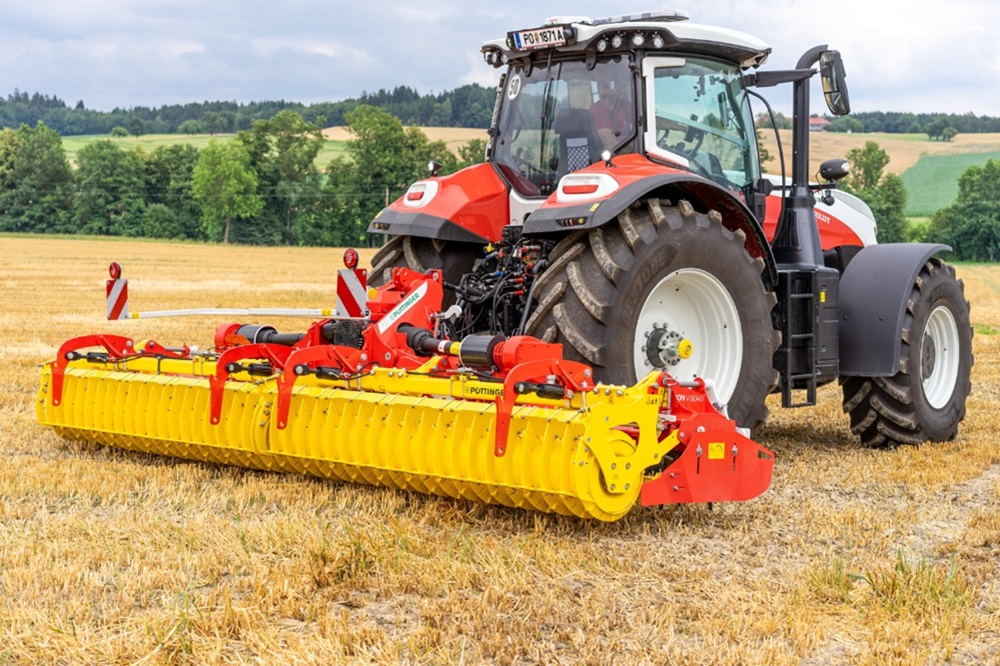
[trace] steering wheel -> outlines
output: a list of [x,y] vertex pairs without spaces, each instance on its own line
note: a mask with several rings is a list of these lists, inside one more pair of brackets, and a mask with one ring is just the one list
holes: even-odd
[[523,147],[519,147],[510,152],[510,156],[517,169],[527,177],[541,173],[541,169],[523,156],[524,152]]
[[[679,154],[691,160],[699,150],[705,138],[705,132],[698,128],[673,119],[656,116],[656,142],[659,147]],[[671,144],[671,133],[683,133],[681,140],[676,143]]]

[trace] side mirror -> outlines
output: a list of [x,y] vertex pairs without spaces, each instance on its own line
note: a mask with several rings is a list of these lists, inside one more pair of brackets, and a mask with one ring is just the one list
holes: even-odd
[[832,114],[840,116],[850,114],[850,105],[845,73],[840,53],[834,50],[828,50],[820,53],[820,75],[826,103]]

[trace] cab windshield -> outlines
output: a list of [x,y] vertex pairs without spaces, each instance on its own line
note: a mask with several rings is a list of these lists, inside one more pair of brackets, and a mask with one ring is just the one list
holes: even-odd
[[633,79],[626,57],[618,56],[597,61],[591,68],[583,61],[554,62],[549,66],[513,67],[506,78],[494,146],[494,161],[514,188],[523,196],[549,196],[562,176],[599,161],[604,150],[616,151],[635,137],[635,95]]

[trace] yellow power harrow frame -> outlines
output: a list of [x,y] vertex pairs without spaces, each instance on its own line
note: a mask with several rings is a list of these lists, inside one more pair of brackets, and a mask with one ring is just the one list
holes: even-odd
[[[224,384],[221,423],[210,424],[210,378],[217,371],[213,360],[182,360],[145,358],[100,364],[83,359],[69,361],[64,369],[59,405],[53,404],[53,364],[45,365],[36,407],[38,421],[64,436],[139,451],[266,470],[287,471],[562,514],[613,520],[625,515],[638,499],[646,469],[657,464],[679,442],[675,433],[660,441],[658,420],[666,389],[655,386],[656,374],[633,387],[602,387],[564,401],[531,397],[531,404],[514,404],[506,453],[499,457],[494,450],[497,405],[495,399],[503,385],[460,374],[446,378],[398,369],[378,368],[354,380],[327,380],[309,376],[298,378],[292,391],[287,428],[277,426],[278,376],[256,381],[233,379]],[[621,428],[639,432],[635,439]]]
[[[65,437],[145,452],[275,471],[286,471],[602,520],[618,520],[640,500],[645,504],[739,500],[754,498],[769,486],[774,455],[745,437],[713,405],[702,381],[682,385],[665,373],[652,373],[633,387],[593,385],[591,367],[562,359],[562,347],[525,336],[470,336],[459,342],[436,338],[427,326],[441,304],[441,271],[422,274],[395,268],[392,282],[368,300],[373,320],[360,320],[355,346],[328,343],[329,320],[315,322],[304,335],[280,336],[272,328],[227,324],[216,330],[216,351],[200,353],[145,342],[137,347],[127,338],[111,335],[82,336],[63,343],[55,361],[44,365],[36,407],[37,420]],[[275,335],[272,342],[255,342],[265,328]]]

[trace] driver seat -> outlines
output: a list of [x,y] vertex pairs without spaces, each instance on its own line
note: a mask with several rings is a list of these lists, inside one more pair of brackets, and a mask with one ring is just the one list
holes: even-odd
[[561,176],[578,170],[590,165],[599,160],[599,156],[602,144],[594,130],[593,121],[589,111],[584,109],[562,109],[557,116],[553,129],[559,136],[559,163],[556,175]]

